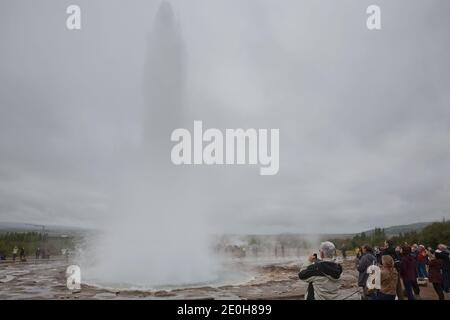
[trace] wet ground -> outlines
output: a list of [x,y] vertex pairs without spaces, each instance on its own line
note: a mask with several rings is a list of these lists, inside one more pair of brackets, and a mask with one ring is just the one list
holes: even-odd
[[[303,299],[306,287],[305,283],[298,281],[299,261],[295,259],[285,259],[281,262],[275,263],[271,261],[248,261],[244,259],[239,259],[229,262],[231,268],[238,269],[251,276],[239,283],[222,284],[162,290],[129,290],[109,288],[103,288],[91,285],[83,284],[80,292],[73,293],[67,289],[65,271],[68,264],[65,259],[54,259],[50,261],[38,260],[24,263],[20,262],[13,263],[9,262],[0,264],[0,299],[186,299]],[[350,294],[356,290],[356,275],[349,269],[343,273],[342,292],[343,296]],[[343,265],[349,266],[353,264],[349,262]],[[358,296],[354,295],[351,299]]]
[[[290,260],[286,258],[283,262],[263,261],[251,262],[241,259],[230,262],[232,266],[253,275],[250,279],[240,283],[169,289],[165,290],[129,290],[106,288],[83,284],[79,292],[72,292],[67,289],[65,271],[68,264],[65,259],[54,259],[50,261],[15,262],[0,263],[0,299],[304,299],[306,284],[298,279],[299,263],[297,259]],[[357,290],[357,273],[354,267],[354,261],[348,260],[343,262],[343,272],[340,291],[341,299],[354,300],[360,299]],[[425,299],[436,299],[432,287],[422,287],[422,294]]]

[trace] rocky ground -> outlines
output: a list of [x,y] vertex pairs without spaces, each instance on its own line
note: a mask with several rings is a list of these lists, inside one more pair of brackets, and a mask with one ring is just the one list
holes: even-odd
[[[287,260],[277,263],[270,262],[258,263],[246,263],[244,259],[233,261],[234,267],[246,270],[254,275],[249,281],[234,284],[160,290],[129,290],[104,288],[83,284],[80,292],[72,292],[67,289],[66,284],[65,270],[68,263],[63,259],[55,259],[51,261],[42,261],[22,263],[18,262],[14,263],[10,262],[0,264],[0,299],[304,299],[306,284],[298,279],[299,262],[295,260]],[[342,299],[351,300],[360,299],[357,290],[357,273],[354,269],[354,260],[347,260],[343,262],[343,271],[340,294]],[[423,287],[421,295],[424,299],[436,299],[436,295],[431,286]]]

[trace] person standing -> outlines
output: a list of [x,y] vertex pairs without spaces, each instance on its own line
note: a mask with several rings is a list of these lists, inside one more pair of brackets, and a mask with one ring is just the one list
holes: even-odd
[[17,246],[14,246],[12,253],[13,261],[14,263],[15,261],[19,250]]
[[367,244],[362,247],[362,253],[361,257],[357,261],[357,269],[359,273],[358,280],[358,286],[363,288],[362,297],[363,300],[368,300],[369,296],[366,284],[368,277],[367,268],[371,265],[376,264],[376,258],[371,247]]
[[399,278],[398,273],[394,265],[394,259],[389,255],[383,255],[381,259],[382,259],[381,282],[381,288],[377,295],[376,300],[395,300],[397,292],[397,286]]
[[20,259],[21,263],[22,262],[26,261],[25,252],[25,251],[24,247],[21,247],[20,250],[20,255],[19,253]]
[[442,285],[444,292],[449,293],[450,293],[450,261],[448,247],[443,244],[438,244],[438,248],[435,252],[435,254],[436,258],[442,261],[442,273],[443,281]]
[[[389,239],[385,241],[385,246],[382,252],[382,256],[387,255],[391,256],[394,262],[394,267],[398,274],[400,271],[401,251],[401,247],[399,246],[395,246],[394,241],[390,239]],[[400,276],[397,276],[396,294],[399,300],[403,300],[404,298],[403,290],[400,278]]]
[[418,246],[417,244],[413,244],[410,248],[411,248],[411,253],[409,254],[415,258],[417,257],[418,250]]
[[355,253],[356,261],[357,261],[361,258],[362,254],[362,247],[358,247],[355,249]]
[[417,282],[416,263],[416,259],[411,254],[411,247],[405,245],[402,249],[402,258],[400,264],[400,274],[407,294],[408,300],[415,300],[415,292],[418,296],[420,292]]
[[429,259],[429,282],[432,283],[433,287],[439,298],[439,300],[445,300],[445,299],[442,286],[443,280],[442,272],[443,264],[442,260],[438,259],[436,259],[434,252],[430,252],[428,253]]
[[335,262],[336,249],[332,242],[328,241],[321,243],[319,250],[320,254],[320,260],[317,259],[317,255],[311,255],[305,263],[301,267],[299,275],[299,279],[308,283],[307,291],[305,295],[305,300],[334,300],[338,299],[338,291],[340,283],[340,277],[342,273],[342,266]]
[[428,262],[428,255],[426,250],[424,246],[423,245],[419,245],[417,252],[417,265],[418,277],[421,279],[428,278],[427,269],[426,271],[426,266]]
[[376,258],[377,262],[377,264],[381,264],[381,259],[382,253],[379,247],[377,246],[375,246],[374,249],[374,254]]

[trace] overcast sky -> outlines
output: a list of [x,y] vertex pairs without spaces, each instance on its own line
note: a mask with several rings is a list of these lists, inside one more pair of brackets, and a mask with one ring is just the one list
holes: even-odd
[[[192,120],[202,120],[205,127],[228,128],[280,128],[280,170],[276,176],[259,176],[259,166],[182,168],[189,171],[189,179],[176,178],[181,171],[170,163],[170,139],[164,135],[167,149],[155,148],[168,163],[158,168],[158,175],[195,193],[189,206],[174,207],[188,217],[199,209],[203,214],[195,216],[217,232],[355,232],[374,227],[450,218],[450,25],[448,0],[369,1],[361,0],[247,0],[173,0],[160,17],[162,24],[155,22],[161,0],[34,1],[2,0],[0,6],[0,221],[9,221],[86,226],[103,226],[117,215],[117,186],[123,178],[132,185],[134,174],[127,174],[140,154],[137,150],[152,147],[144,136],[154,128],[178,128],[180,118],[192,131]],[[65,28],[66,9],[71,3],[81,6],[82,30],[70,31]],[[375,3],[381,7],[382,31],[369,31],[366,27],[366,6]],[[153,79],[160,73],[174,84],[173,94],[159,90]],[[133,211],[133,196],[122,190],[121,207]],[[166,188],[164,200],[176,203],[179,189]],[[163,49],[167,37],[176,44],[175,55]],[[149,212],[150,220],[157,223],[157,214]]]

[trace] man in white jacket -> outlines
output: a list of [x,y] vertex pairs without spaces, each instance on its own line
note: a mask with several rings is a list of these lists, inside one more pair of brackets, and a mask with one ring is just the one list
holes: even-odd
[[336,252],[334,244],[328,241],[321,243],[319,250],[321,259],[318,261],[315,255],[310,256],[300,269],[299,278],[308,283],[308,288],[304,298],[307,300],[333,300],[338,299],[339,294],[338,291],[340,284],[340,277],[342,273],[342,269],[341,265],[336,263],[334,259]]

